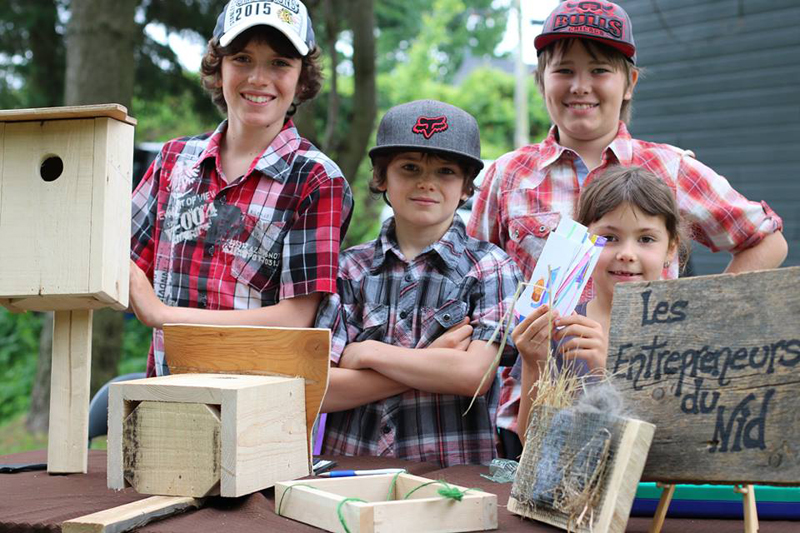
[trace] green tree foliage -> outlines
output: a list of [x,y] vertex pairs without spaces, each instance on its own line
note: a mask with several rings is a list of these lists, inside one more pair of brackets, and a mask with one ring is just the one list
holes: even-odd
[[0,423],[19,413],[26,411],[28,407],[32,384],[36,371],[36,365],[41,324],[40,314],[28,313],[12,314],[4,309],[0,309]]

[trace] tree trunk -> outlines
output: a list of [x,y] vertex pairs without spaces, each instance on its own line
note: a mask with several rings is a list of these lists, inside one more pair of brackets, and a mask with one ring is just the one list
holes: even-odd
[[349,141],[338,162],[346,178],[353,180],[356,175],[372,133],[377,112],[376,93],[376,55],[374,7],[373,0],[353,0],[349,8],[351,25],[353,32],[354,101],[356,105],[348,137]]
[[105,103],[119,103],[129,108],[132,101],[134,73],[134,50],[140,30],[133,19],[139,0],[120,0],[110,3],[105,0],[71,0],[71,15],[66,32],[66,54],[65,105],[75,105]]

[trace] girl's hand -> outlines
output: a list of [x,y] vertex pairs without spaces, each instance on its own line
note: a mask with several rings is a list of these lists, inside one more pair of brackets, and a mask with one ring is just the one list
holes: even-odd
[[586,361],[590,371],[605,369],[608,349],[608,338],[601,325],[588,317],[577,314],[572,315],[558,319],[556,325],[561,328],[554,334],[557,341],[567,337],[574,337],[558,346],[565,359],[582,359]]
[[472,338],[473,328],[470,324],[470,317],[465,317],[461,322],[451,327],[444,333],[434,340],[427,348],[445,348],[466,351],[469,347]]
[[140,322],[150,327],[161,328],[165,322],[164,317],[164,311],[168,308],[165,304],[159,300],[154,291],[152,286],[145,273],[131,259],[130,266],[130,276],[129,295],[130,305]]
[[338,364],[339,368],[345,368],[354,370],[358,370],[370,368],[367,362],[370,354],[380,349],[382,343],[372,340],[365,340],[367,341],[354,342],[347,345],[343,351]]
[[558,311],[550,311],[548,305],[542,305],[529,314],[521,323],[514,327],[511,336],[513,341],[525,363],[532,366],[540,362],[545,362],[550,345],[548,341],[548,335],[552,327],[554,327],[558,318]]

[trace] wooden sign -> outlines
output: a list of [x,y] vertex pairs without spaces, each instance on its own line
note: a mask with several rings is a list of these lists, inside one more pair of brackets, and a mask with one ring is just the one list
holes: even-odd
[[643,476],[644,480],[683,482],[800,484],[800,303],[800,266],[734,275],[728,274],[664,281],[618,284],[615,289],[609,341],[607,369],[614,374],[615,386],[622,392],[637,417],[657,425]]

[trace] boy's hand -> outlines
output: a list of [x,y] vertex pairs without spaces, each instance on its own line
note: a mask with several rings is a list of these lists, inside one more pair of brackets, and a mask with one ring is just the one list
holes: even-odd
[[360,342],[354,342],[347,345],[343,351],[339,361],[339,367],[355,370],[371,368],[368,363],[369,356],[379,350],[382,343],[372,340],[367,340]]
[[444,333],[434,340],[427,348],[446,348],[466,351],[468,348],[472,339],[473,328],[470,324],[470,317],[465,317],[461,322],[451,327]]
[[526,364],[533,366],[546,360],[549,347],[548,336],[551,327],[555,328],[558,312],[549,310],[549,306],[543,305],[529,314],[521,323],[515,326],[511,334],[512,339],[519,353]]
[[144,272],[131,259],[130,266],[130,282],[129,293],[130,305],[140,322],[150,327],[161,328],[165,322],[163,318],[163,309],[167,307],[157,297],[149,280]]
[[586,361],[590,371],[605,369],[608,349],[608,338],[601,325],[588,317],[577,314],[558,319],[556,325],[561,328],[554,334],[554,338],[558,341],[566,337],[573,337],[559,346],[559,350],[566,359],[582,359]]

